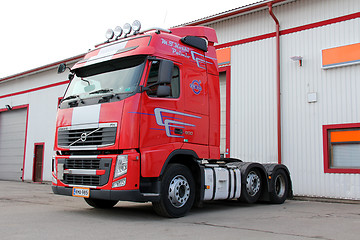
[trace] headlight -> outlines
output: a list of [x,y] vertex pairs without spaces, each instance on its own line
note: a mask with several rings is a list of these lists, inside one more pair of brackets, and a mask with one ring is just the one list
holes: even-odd
[[118,155],[115,168],[114,175],[114,179],[115,179],[127,173],[128,163],[128,155]]

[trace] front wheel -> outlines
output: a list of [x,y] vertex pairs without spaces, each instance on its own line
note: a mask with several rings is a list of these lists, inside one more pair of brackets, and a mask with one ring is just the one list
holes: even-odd
[[182,217],[190,210],[193,205],[195,197],[195,186],[194,179],[190,170],[186,166],[179,164],[171,164],[166,170],[164,175],[162,179],[161,194],[160,201],[152,203],[155,211],[158,215],[166,217]]
[[253,203],[257,202],[260,197],[263,188],[262,183],[263,183],[261,177],[260,173],[258,169],[252,168],[247,171],[245,175],[245,181],[242,185],[241,197],[240,198],[241,201],[249,203]]
[[96,199],[88,198],[84,198],[85,202],[89,205],[95,208],[99,208],[104,209],[111,208],[116,205],[118,201],[110,200]]

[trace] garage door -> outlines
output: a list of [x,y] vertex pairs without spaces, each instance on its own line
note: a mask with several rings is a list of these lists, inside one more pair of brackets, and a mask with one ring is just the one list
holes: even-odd
[[17,109],[0,113],[0,180],[12,180],[21,181],[23,164],[24,155],[25,139],[26,123],[27,109]]

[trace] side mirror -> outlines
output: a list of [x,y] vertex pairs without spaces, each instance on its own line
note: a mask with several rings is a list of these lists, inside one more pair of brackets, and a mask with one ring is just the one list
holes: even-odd
[[69,81],[72,81],[74,78],[75,74],[74,73],[70,73],[68,76]]
[[60,74],[64,72],[65,72],[65,71],[67,67],[65,63],[61,63],[58,68],[58,72],[56,73]]
[[172,77],[172,73],[174,65],[172,61],[166,60],[161,60],[160,62],[158,79],[158,83],[161,84],[170,84],[171,82]]
[[182,38],[181,37],[181,42],[194,47],[203,51],[206,52],[208,51],[208,45],[206,40],[202,38],[194,36],[187,36]]
[[166,97],[170,96],[170,88],[169,86],[159,85],[157,89],[157,97]]

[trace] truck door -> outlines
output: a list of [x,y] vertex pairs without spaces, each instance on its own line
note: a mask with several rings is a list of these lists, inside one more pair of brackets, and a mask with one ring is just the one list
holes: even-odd
[[[181,127],[175,127],[179,124],[169,124],[169,121],[176,120],[175,116],[177,112],[181,112],[182,107],[180,95],[180,75],[179,66],[175,65],[173,68],[171,82],[167,84],[158,84],[159,74],[160,60],[154,60],[149,63],[150,64],[146,84],[146,92],[143,93],[141,107],[140,146],[143,148],[177,142],[182,142],[182,135],[180,131]],[[160,93],[159,92],[162,86],[170,87],[170,92],[167,96]]]
[[171,82],[165,85],[171,89],[169,95],[164,95],[159,91],[163,84],[157,84],[158,80],[158,76],[161,60],[153,60],[150,64],[150,69],[148,72],[148,77],[146,83],[147,91],[143,93],[142,99],[141,112],[142,113],[140,130],[140,147],[148,147],[171,143],[177,143],[181,144],[186,143],[200,144],[207,145],[207,140],[199,129],[206,128],[208,120],[201,114],[188,110],[185,105],[190,103],[185,99],[189,96],[185,91],[191,91],[191,87],[183,84],[190,82],[182,78],[186,75],[182,69],[182,65],[174,64],[172,74]]
[[185,70],[181,64],[174,64],[172,67],[171,79],[166,83],[161,83],[160,76],[162,76],[162,62],[165,60],[153,60],[149,63],[144,92],[142,93],[140,111],[141,116],[140,127],[141,176],[146,177],[158,177],[165,162],[168,157],[175,149],[195,150],[199,157],[208,157],[209,152],[207,144],[208,144],[207,132],[209,128],[208,117],[185,109],[185,99],[188,95],[184,92],[191,90],[190,86],[183,83],[188,82],[183,79],[188,69]]

